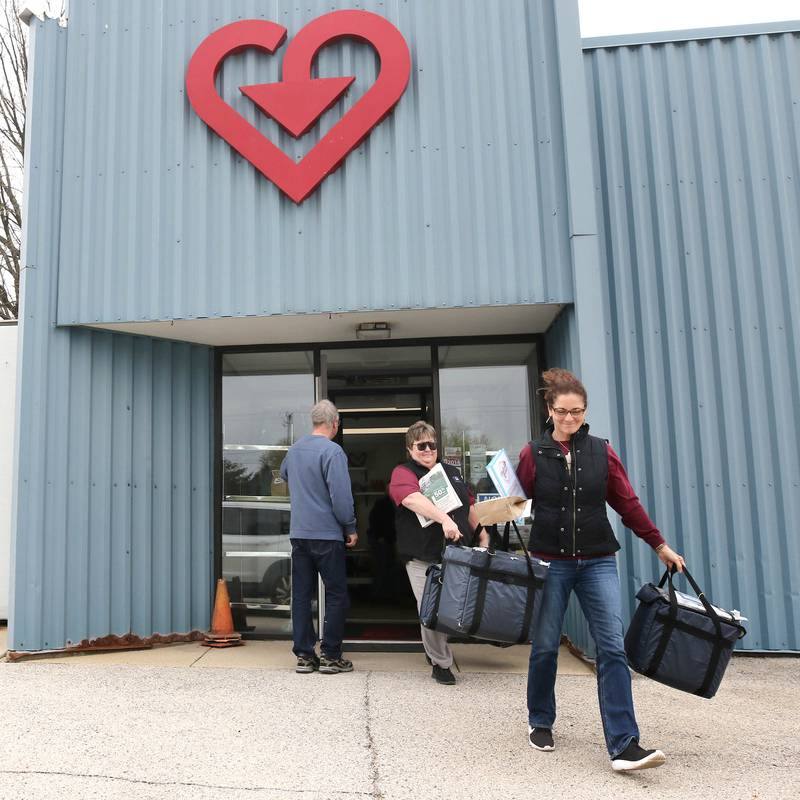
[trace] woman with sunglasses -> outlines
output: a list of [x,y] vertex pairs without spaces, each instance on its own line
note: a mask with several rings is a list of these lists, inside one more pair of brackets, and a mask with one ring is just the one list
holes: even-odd
[[[393,469],[389,487],[389,494],[397,507],[395,520],[398,553],[405,562],[411,586],[419,608],[424,588],[427,568],[432,564],[440,562],[445,542],[451,542],[472,546],[477,522],[472,508],[474,500],[468,487],[457,468],[443,463],[443,468],[463,505],[448,514],[441,511],[419,491],[419,480],[439,461],[435,428],[423,421],[418,421],[408,428],[406,435],[407,461]],[[421,626],[422,641],[428,661],[432,666],[432,677],[441,684],[450,685],[456,683],[451,669],[453,658],[446,635]],[[435,521],[424,529],[417,517],[417,513]],[[482,547],[487,544],[487,534],[482,531],[480,537]]]
[[621,516],[623,524],[653,548],[664,565],[683,571],[684,560],[665,541],[643,508],[630,483],[620,459],[605,439],[591,436],[585,420],[587,393],[581,381],[565,369],[550,369],[543,374],[543,392],[550,416],[543,435],[522,449],[517,473],[522,487],[533,500],[534,515],[530,546],[534,554],[551,563],[545,586],[540,619],[535,632],[529,664],[528,685],[529,745],[538,751],[552,751],[555,745],[552,730],[556,715],[555,686],[558,650],[564,616],[571,593],[575,591],[595,642],[599,705],[606,743],[614,771],[627,771],[660,766],[666,759],[661,751],[641,748],[632,697],[631,680],[624,647],[619,580],[615,552],[620,549],[606,514],[606,502]]

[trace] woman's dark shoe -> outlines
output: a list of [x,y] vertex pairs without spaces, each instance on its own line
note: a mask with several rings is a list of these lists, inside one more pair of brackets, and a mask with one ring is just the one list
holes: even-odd
[[664,764],[666,759],[664,753],[659,750],[646,750],[640,747],[637,741],[632,740],[626,749],[612,760],[612,770],[619,772],[623,772],[658,767]]
[[455,685],[456,680],[450,668],[447,668],[434,664],[432,670],[432,677],[439,683],[445,685]]
[[530,726],[528,728],[530,746],[538,750],[548,752],[554,750],[554,740],[551,729],[538,727],[534,728]]

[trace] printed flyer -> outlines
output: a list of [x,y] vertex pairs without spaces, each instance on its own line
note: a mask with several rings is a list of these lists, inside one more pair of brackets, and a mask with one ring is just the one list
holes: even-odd
[[[458,509],[462,504],[451,484],[441,464],[436,464],[430,471],[419,480],[420,492],[445,513]],[[433,524],[433,520],[427,518],[417,512],[416,516],[423,528]]]
[[505,449],[500,449],[487,465],[486,469],[496,488],[499,494],[505,497],[516,496],[523,498],[527,497],[520,484],[517,478],[515,470],[511,462],[506,453]]

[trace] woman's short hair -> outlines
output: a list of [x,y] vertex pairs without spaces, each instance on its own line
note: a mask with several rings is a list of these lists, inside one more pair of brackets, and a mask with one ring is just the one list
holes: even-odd
[[428,436],[436,442],[436,432],[434,427],[425,421],[420,420],[411,425],[407,430],[406,435],[406,448],[411,449],[414,443]]
[[539,389],[548,407],[552,408],[557,397],[564,394],[573,393],[583,397],[584,405],[588,405],[588,398],[586,390],[581,381],[572,373],[567,370],[559,368],[552,368],[542,373],[543,388]]
[[311,417],[312,423],[315,427],[323,425],[332,426],[339,418],[339,414],[337,408],[330,400],[324,399],[315,404],[311,410]]

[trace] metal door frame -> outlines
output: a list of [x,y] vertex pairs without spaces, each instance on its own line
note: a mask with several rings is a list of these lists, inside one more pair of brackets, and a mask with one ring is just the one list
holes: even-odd
[[[348,341],[230,346],[214,347],[213,392],[214,399],[213,424],[214,484],[212,518],[214,523],[213,540],[213,574],[210,588],[211,604],[213,608],[216,581],[222,577],[222,515],[223,487],[222,483],[223,431],[222,389],[223,375],[223,357],[230,353],[309,351],[313,353],[315,401],[327,396],[327,370],[323,351],[335,349],[354,349],[429,346],[431,350],[432,394],[434,426],[441,431],[441,415],[439,381],[439,346],[494,344],[499,345],[529,342],[535,344],[537,371],[541,371],[546,363],[544,334],[499,335],[497,336],[433,337],[414,339],[394,339],[371,341]],[[346,640],[351,650],[399,649],[397,650],[421,649],[420,642],[367,640]],[[324,624],[324,586],[319,578],[318,591],[318,629],[321,640]],[[243,638],[255,640],[276,640],[287,641],[292,637],[276,633],[246,633]],[[535,396],[530,396],[531,414],[534,419],[540,406]],[[538,376],[531,377],[531,383],[538,385]]]

